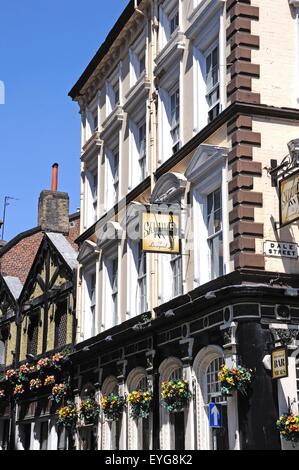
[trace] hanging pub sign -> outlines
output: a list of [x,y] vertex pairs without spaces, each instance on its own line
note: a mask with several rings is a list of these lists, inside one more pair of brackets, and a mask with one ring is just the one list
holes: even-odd
[[299,219],[299,170],[286,178],[280,181],[279,188],[280,210],[280,227],[290,224]]
[[148,206],[146,211],[142,212],[141,216],[142,218],[141,224],[142,228],[142,251],[147,252],[155,253],[180,254],[181,250],[180,227],[180,213],[177,206],[164,204],[162,205],[157,204]]
[[281,379],[287,377],[288,377],[288,351],[286,347],[281,346],[274,349],[271,354],[272,377],[272,379]]

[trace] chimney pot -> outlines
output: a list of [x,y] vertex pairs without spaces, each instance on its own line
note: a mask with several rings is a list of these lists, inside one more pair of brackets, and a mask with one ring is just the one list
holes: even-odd
[[57,192],[58,188],[58,167],[59,167],[58,163],[54,163],[52,167],[52,190],[53,192]]

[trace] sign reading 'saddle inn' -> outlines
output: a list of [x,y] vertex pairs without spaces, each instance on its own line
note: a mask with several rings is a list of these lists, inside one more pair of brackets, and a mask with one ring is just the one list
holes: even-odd
[[142,250],[146,252],[153,252],[175,254],[179,254],[181,250],[180,231],[180,214],[165,210],[161,211],[150,210],[142,213]]
[[287,225],[299,219],[299,172],[297,172],[280,181],[280,225],[282,226]]

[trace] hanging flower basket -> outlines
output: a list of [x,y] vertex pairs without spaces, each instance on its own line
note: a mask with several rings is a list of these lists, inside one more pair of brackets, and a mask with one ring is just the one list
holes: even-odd
[[117,394],[111,393],[111,394],[107,396],[103,396],[101,400],[101,404],[105,417],[107,421],[114,421],[119,419],[124,408],[126,402],[126,398]]
[[32,379],[29,384],[30,391],[36,391],[42,388],[43,385],[41,380],[37,378],[38,379]]
[[47,375],[44,381],[44,387],[49,387],[54,385],[56,381],[55,377],[54,375],[48,376]]
[[277,429],[280,433],[283,439],[291,442],[294,448],[299,441],[299,416],[297,416],[289,410],[289,412],[284,414],[277,420],[276,425]]
[[71,429],[75,427],[77,422],[78,416],[77,408],[73,402],[68,402],[66,406],[60,408],[57,412],[58,418],[58,422],[57,420],[58,425],[63,426],[69,429]]
[[15,386],[13,391],[13,395],[16,400],[17,400],[22,397],[23,394],[24,396],[25,390],[25,389],[23,385],[21,384],[19,384]]
[[100,413],[100,405],[93,399],[89,398],[81,402],[80,406],[79,407],[79,417],[84,420],[85,424],[95,424],[97,421],[98,417]]
[[53,355],[51,359],[52,365],[55,369],[60,370],[62,369],[62,365],[65,361],[66,360],[66,356],[60,353],[57,353]]
[[6,371],[5,376],[6,379],[9,383],[14,384],[16,383],[18,378],[18,374],[16,370],[14,369],[10,369]]
[[131,417],[134,419],[143,418],[147,418],[149,417],[152,406],[153,395],[151,391],[142,391],[132,391],[128,396],[128,401],[130,405]]
[[163,406],[171,413],[177,412],[181,412],[187,405],[192,395],[189,387],[189,383],[184,380],[171,380],[162,382],[162,389],[161,393],[162,401]]
[[40,359],[37,363],[36,370],[42,373],[43,373],[53,367],[53,363],[51,359],[47,357]]
[[25,365],[21,365],[19,369],[18,380],[18,382],[22,383],[27,382],[29,381],[28,377],[30,374],[31,373],[29,364],[23,364]]
[[227,396],[231,394],[235,390],[239,391],[243,396],[247,396],[248,389],[253,379],[252,370],[244,367],[238,366],[234,367],[230,369],[225,365],[223,365],[218,373],[218,377],[220,381],[221,385],[221,390],[222,394]]
[[64,383],[60,383],[62,384],[56,384],[53,386],[51,396],[50,394],[49,398],[51,401],[55,401],[57,404],[61,404],[63,398],[67,396],[69,389],[68,385]]

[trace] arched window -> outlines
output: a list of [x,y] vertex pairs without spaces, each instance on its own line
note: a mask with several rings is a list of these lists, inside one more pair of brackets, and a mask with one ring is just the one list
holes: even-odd
[[[122,421],[122,416],[118,420],[112,421],[108,421],[104,419],[102,431],[102,439],[101,448],[104,450],[120,450],[120,440]],[[105,381],[102,388],[102,396],[106,395],[107,396],[112,393],[119,394],[119,388],[117,380],[115,377],[108,377]]]
[[[149,418],[144,418],[134,419],[130,417],[130,409],[128,415],[128,449],[137,450],[150,450],[151,446],[151,436],[152,420],[150,415]],[[145,369],[141,368],[136,368],[130,372],[127,381],[127,388],[129,393],[133,391],[147,391],[149,388],[148,381]]]
[[[210,346],[201,350],[196,357],[194,363],[194,369],[197,381],[196,388],[196,411],[197,433],[197,448],[203,450],[222,450],[229,449],[227,415],[227,403],[221,392],[221,387],[218,378],[218,373],[224,361],[222,349],[217,346]],[[213,429],[209,427],[209,403],[217,403],[221,409],[222,427],[219,429]]]
[[[80,450],[97,450],[97,426],[90,424],[92,425],[86,425],[82,426],[79,430],[80,442]],[[81,402],[90,398],[95,399],[95,387],[90,383],[86,383],[82,388],[81,397]]]
[[[185,450],[185,435],[187,415],[188,410],[186,409],[182,411],[173,413],[168,412],[162,404],[160,410],[160,416],[161,428],[160,432],[161,450]],[[161,392],[161,386],[163,381],[178,380],[183,378],[183,369],[181,361],[176,358],[172,357],[167,359],[161,364],[159,369],[160,373],[160,394]]]

